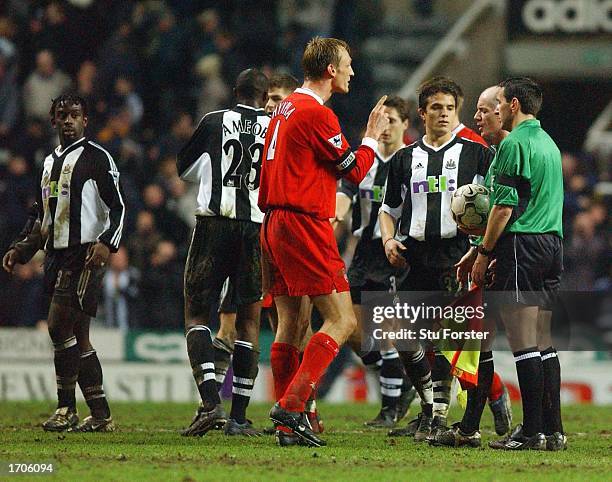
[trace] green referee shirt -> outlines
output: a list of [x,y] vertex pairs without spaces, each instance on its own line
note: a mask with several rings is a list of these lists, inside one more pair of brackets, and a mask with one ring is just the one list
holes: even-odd
[[536,119],[530,119],[522,122],[501,142],[485,179],[485,184],[491,191],[491,205],[504,205],[513,207],[513,214],[506,227],[505,232],[540,234],[551,233],[563,238],[562,222],[563,200],[564,195],[561,159],[561,153],[552,138],[541,128],[540,121]]

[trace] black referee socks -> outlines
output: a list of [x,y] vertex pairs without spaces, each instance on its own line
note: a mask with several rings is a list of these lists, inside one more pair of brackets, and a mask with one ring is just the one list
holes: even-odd
[[560,404],[560,394],[561,374],[560,364],[558,359],[557,352],[552,346],[541,352],[541,357],[543,369],[543,381],[544,387],[542,411],[543,419],[543,430],[546,435],[550,435],[556,432],[563,433]]
[[520,351],[514,352],[514,356],[523,405],[523,432],[526,437],[530,437],[538,433],[543,433],[542,414],[542,405],[544,384],[543,379],[543,368],[541,356],[537,347],[532,347]]

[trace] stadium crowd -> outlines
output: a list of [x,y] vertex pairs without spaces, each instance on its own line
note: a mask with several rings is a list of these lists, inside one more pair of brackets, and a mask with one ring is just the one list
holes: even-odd
[[[315,32],[348,38],[355,45],[359,20],[340,14],[351,2],[336,2],[336,14],[329,22],[322,16],[286,7],[297,2],[264,2],[253,0],[229,3],[222,11],[207,7],[218,2],[142,1],[95,1],[83,10],[67,1],[6,1],[0,15],[0,252],[4,251],[23,226],[34,198],[36,173],[56,142],[49,123],[49,101],[71,87],[92,106],[87,135],[109,151],[119,166],[126,199],[125,242],[111,261],[104,282],[104,300],[100,303],[99,322],[113,327],[181,330],[183,326],[183,270],[191,231],[197,186],[184,184],[177,175],[175,164],[178,151],[188,141],[201,115],[228,106],[233,102],[231,88],[240,70],[259,65],[267,74],[279,69],[300,77],[299,59],[305,42]],[[585,153],[565,153],[562,160],[565,185],[565,288],[583,290],[608,290],[612,282],[608,205],[593,194],[598,180],[610,180],[602,165]],[[14,278],[0,273],[0,326],[33,326],[46,317],[43,299],[41,258],[36,257],[28,264],[17,267]],[[336,110],[341,120],[350,124],[346,99]],[[357,75],[352,98],[362,97]],[[473,106],[464,106],[463,119],[471,118]],[[349,126],[346,131],[356,136],[361,126]],[[365,98],[362,103],[367,109],[371,102]],[[411,129],[422,129],[417,122]]]

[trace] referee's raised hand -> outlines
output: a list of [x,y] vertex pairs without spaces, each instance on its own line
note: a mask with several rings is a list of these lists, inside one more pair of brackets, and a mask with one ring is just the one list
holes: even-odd
[[369,137],[378,140],[380,136],[389,124],[388,114],[386,113],[384,103],[387,99],[387,95],[383,95],[372,110],[369,116],[365,134],[365,137]]

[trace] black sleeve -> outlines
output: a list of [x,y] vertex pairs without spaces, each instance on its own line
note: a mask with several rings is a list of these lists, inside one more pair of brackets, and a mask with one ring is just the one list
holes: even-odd
[[201,155],[206,151],[210,134],[209,119],[209,115],[203,117],[194,133],[188,142],[180,151],[177,156],[177,172],[182,179],[191,178],[194,170],[198,167],[196,164]]
[[109,209],[109,218],[110,224],[109,228],[100,235],[98,240],[108,246],[111,252],[115,253],[118,249],[122,234],[125,214],[125,208],[122,191],[119,179],[120,175],[115,163],[111,156],[101,151],[96,162],[94,177],[97,184],[101,199]]
[[10,249],[14,248],[17,243],[22,241],[31,233],[36,221],[39,219],[39,213],[38,202],[34,202],[28,211],[28,218],[23,228],[17,236],[10,245],[9,248]]
[[358,185],[344,178],[342,178],[339,186],[337,192],[343,193],[353,200],[354,196],[358,195],[359,189]]
[[44,239],[41,233],[41,223],[39,217],[39,208],[36,201],[29,210],[26,223],[20,233],[10,245],[7,251],[13,249],[17,251],[20,263],[27,263],[36,253],[39,249],[43,249],[44,245]]

